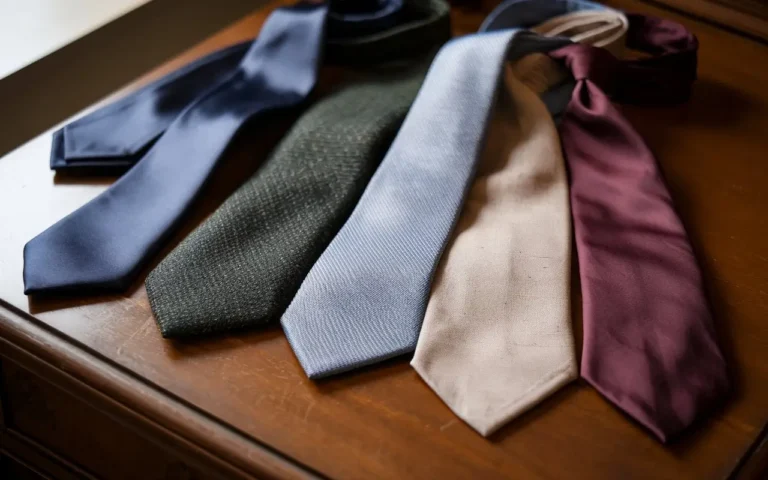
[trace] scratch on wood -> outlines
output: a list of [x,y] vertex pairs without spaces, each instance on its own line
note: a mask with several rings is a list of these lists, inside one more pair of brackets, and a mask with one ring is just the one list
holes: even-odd
[[315,401],[311,401],[313,402],[309,403],[304,413],[303,420],[306,421],[308,420],[308,417],[310,413],[313,409],[317,402]]
[[150,325],[154,325],[154,320],[152,316],[150,316],[132,333],[123,341],[121,343],[119,347],[117,348],[116,355],[121,355],[123,351],[125,345],[129,343],[132,339],[142,332]]
[[288,398],[289,399],[292,395],[293,394],[292,389],[290,386],[286,386],[286,388],[284,388],[283,393],[279,401],[279,405],[277,406],[283,407],[283,406]]
[[440,427],[440,431],[442,432],[447,429],[451,427],[453,425],[457,423],[457,420],[454,419],[445,424]]

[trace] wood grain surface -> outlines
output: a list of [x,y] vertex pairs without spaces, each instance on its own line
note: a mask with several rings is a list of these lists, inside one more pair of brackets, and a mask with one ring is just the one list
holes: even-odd
[[[757,441],[768,418],[768,164],[768,46],[634,0],[613,0],[608,3],[624,9],[672,17],[696,32],[701,42],[699,80],[689,104],[672,108],[627,108],[623,109],[659,158],[677,206],[703,266],[718,329],[734,379],[734,393],[725,406],[672,445],[662,445],[583,382],[576,382],[486,440],[459,421],[418,377],[404,358],[317,383],[307,380],[278,326],[190,343],[162,340],[149,308],[142,278],[124,295],[69,299],[30,300],[22,294],[22,249],[25,242],[105,189],[112,180],[56,177],[47,169],[51,133],[45,134],[0,159],[0,353],[17,358],[35,356],[101,394],[178,441],[194,445],[244,474],[283,477],[320,475],[338,478],[527,478],[718,479],[737,474],[737,466],[760,464],[745,460],[746,454],[767,450]],[[285,116],[278,121],[251,125],[238,139],[201,200],[165,253],[217,206],[241,182],[254,171],[292,119]],[[128,91],[209,51],[255,36],[267,13],[262,9],[133,83]],[[453,9],[455,33],[472,33],[495,2],[488,1]],[[573,294],[575,330],[581,331],[579,288],[576,282]],[[332,84],[337,72],[324,72],[324,86]]]

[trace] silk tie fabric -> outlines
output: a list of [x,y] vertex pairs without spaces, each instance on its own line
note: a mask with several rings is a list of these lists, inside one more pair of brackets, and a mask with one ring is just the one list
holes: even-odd
[[439,52],[415,101],[398,134],[351,216],[313,267],[281,320],[285,332],[303,368],[310,378],[318,378],[370,364],[414,350],[427,302],[432,275],[461,208],[464,196],[473,177],[504,62],[535,51],[548,51],[564,41],[538,37],[527,32],[510,31],[455,39]]
[[566,173],[556,129],[549,112],[537,93],[518,79],[546,77],[547,72],[531,72],[542,64],[535,61],[541,54],[533,54],[505,71],[506,88],[497,101],[476,178],[470,190],[455,232],[437,271],[412,365],[423,379],[458,416],[483,435],[488,435],[578,376],[571,325],[569,292],[571,252],[571,232]]
[[[199,191],[233,136],[248,119],[301,103],[314,86],[325,37],[337,38],[333,58],[343,58],[363,52],[365,46],[377,45],[376,53],[395,48],[387,42],[388,32],[377,30],[382,19],[377,18],[367,35],[359,36],[365,15],[350,14],[354,21],[329,15],[326,5],[300,4],[294,7],[276,10],[268,19],[259,38],[255,40],[231,75],[208,89],[181,111],[133,169],[101,195],[30,241],[25,248],[25,293],[86,293],[97,291],[126,289],[142,266],[173,230]],[[145,140],[162,128],[164,121],[151,125],[138,139]],[[387,11],[388,1],[378,7]],[[396,27],[405,34],[412,32]]]
[[684,228],[674,210],[671,199],[656,161],[637,133],[617,111],[603,91],[619,102],[663,104],[686,101],[695,78],[697,41],[688,31],[675,22],[628,14],[627,48],[651,53],[651,58],[620,62],[606,51],[581,45],[569,46],[551,55],[564,60],[579,81],[559,128],[571,176],[571,199],[583,297],[584,339],[581,374],[601,393],[665,442],[685,429],[726,397],[729,386],[725,363],[717,344],[699,270]]
[[[147,278],[146,283],[150,303],[163,336],[176,337],[224,332],[256,326],[279,319],[309,270],[349,215],[365,186],[386,152],[417,92],[426,72],[429,57],[409,67],[398,66],[382,67],[368,72],[370,78],[355,81],[320,101],[302,116],[261,169],[229,198],[213,215],[169,254]],[[446,27],[444,39],[449,39],[450,30]]]
[[654,157],[637,133],[613,106],[601,89],[605,88],[620,102],[657,100],[665,102],[686,101],[696,70],[697,40],[680,25],[670,21],[632,15],[627,47],[657,55],[651,59],[620,63],[606,52],[575,46],[558,51],[553,57],[564,59],[579,82],[559,129],[572,176],[571,189],[573,214],[579,258],[584,309],[584,344],[581,374],[604,395],[664,441],[679,433],[726,396],[729,384],[723,358],[716,341],[710,310],[703,289],[701,274],[685,230],[674,209],[673,202]]
[[259,38],[246,54],[234,74],[207,91],[177,117],[164,134],[137,165],[102,194],[28,242],[24,250],[24,278],[26,294],[97,290],[123,290],[129,285],[146,259],[156,251],[194,199],[231,139],[246,120],[269,111],[298,104],[308,95],[315,83],[327,13],[326,5],[302,6],[274,11],[268,19]]

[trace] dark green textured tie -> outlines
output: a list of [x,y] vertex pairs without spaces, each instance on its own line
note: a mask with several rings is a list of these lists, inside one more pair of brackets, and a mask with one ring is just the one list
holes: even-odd
[[377,74],[346,86],[319,101],[300,118],[260,170],[242,186],[203,224],[187,238],[152,271],[145,282],[150,302],[163,336],[176,337],[205,334],[246,328],[278,319],[291,300],[306,274],[345,221],[392,141],[420,86],[427,69],[420,65]]

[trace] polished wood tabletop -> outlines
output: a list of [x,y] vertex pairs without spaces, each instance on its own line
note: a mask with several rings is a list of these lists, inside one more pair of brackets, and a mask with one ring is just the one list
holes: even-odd
[[[709,24],[634,0],[614,0],[607,3],[631,11],[670,17],[686,25],[700,39],[699,78],[688,104],[666,108],[624,107],[624,111],[657,155],[702,266],[719,334],[733,378],[734,391],[723,407],[672,444],[663,445],[584,382],[577,381],[486,439],[461,422],[418,377],[404,358],[318,382],[308,381],[278,326],[210,339],[183,342],[163,340],[154,322],[142,278],[123,295],[67,299],[28,299],[22,292],[22,247],[28,240],[105,189],[115,179],[58,177],[48,170],[50,131],[0,159],[0,335],[6,352],[40,358],[126,410],[228,467],[234,476],[251,474],[278,477],[324,476],[338,478],[528,478],[717,479],[752,472],[768,452],[760,437],[768,418],[768,144],[768,46]],[[238,139],[182,229],[160,256],[164,255],[254,171],[292,119],[249,126]],[[125,88],[131,90],[210,51],[255,36],[272,4],[217,34]],[[455,34],[472,33],[496,1],[453,8]],[[574,327],[581,335],[579,284],[573,283]],[[326,71],[322,84],[331,85],[336,72]]]

